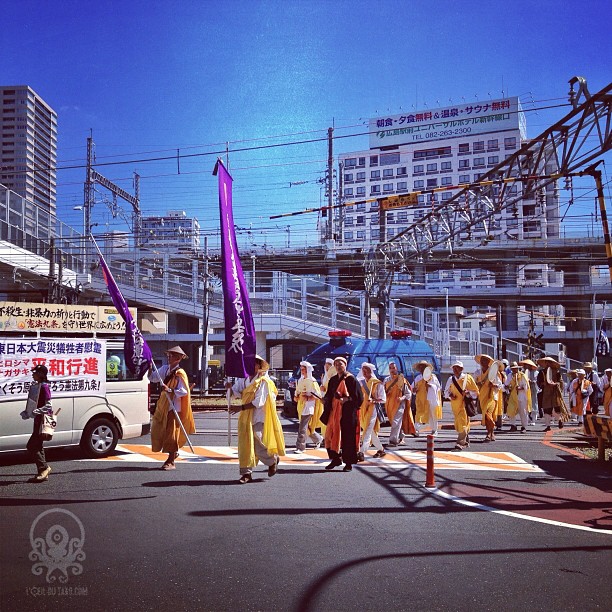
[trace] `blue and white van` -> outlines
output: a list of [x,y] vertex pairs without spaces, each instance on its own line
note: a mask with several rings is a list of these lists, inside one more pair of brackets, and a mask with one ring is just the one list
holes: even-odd
[[[413,367],[418,361],[425,360],[434,365],[434,372],[439,376],[440,372],[439,363],[431,346],[424,341],[411,339],[411,330],[401,330],[391,331],[391,339],[353,339],[350,331],[344,330],[334,330],[329,332],[330,341],[313,350],[305,359],[314,366],[313,374],[317,381],[321,380],[326,359],[341,356],[347,358],[347,368],[352,374],[357,375],[363,362],[373,363],[376,367],[376,377],[382,380],[389,375],[389,364],[392,360],[411,383],[415,373]],[[289,382],[285,395],[284,414],[289,417],[297,415],[297,406],[293,397],[297,378],[299,378],[299,368],[295,375]]]

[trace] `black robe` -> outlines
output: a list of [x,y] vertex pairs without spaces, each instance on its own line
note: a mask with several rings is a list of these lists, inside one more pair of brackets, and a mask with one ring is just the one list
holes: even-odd
[[[363,396],[360,385],[352,374],[345,373],[344,378],[349,398],[342,406],[342,413],[340,421],[341,443],[341,453],[343,461],[347,464],[357,464],[357,452],[360,434],[359,409],[363,400]],[[324,399],[324,410],[320,420],[327,425],[332,411],[332,402],[341,379],[337,373],[329,381]],[[328,455],[333,458],[334,452],[328,450]]]

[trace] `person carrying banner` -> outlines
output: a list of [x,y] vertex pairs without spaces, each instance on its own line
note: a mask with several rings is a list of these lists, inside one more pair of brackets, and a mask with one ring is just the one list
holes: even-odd
[[344,471],[351,471],[353,466],[357,461],[357,451],[360,435],[360,418],[359,410],[363,400],[363,396],[360,385],[354,376],[346,370],[347,360],[343,357],[336,357],[333,364],[337,372],[329,381],[327,391],[324,398],[324,410],[321,420],[327,427],[325,433],[325,446],[331,461],[324,469],[331,470],[345,462]]
[[29,483],[40,483],[48,480],[48,477],[52,470],[46,461],[44,446],[45,437],[41,430],[45,414],[53,414],[50,404],[51,393],[47,378],[48,370],[45,365],[37,365],[32,370],[33,382],[30,387],[25,410],[20,413],[22,418],[26,420],[30,418],[34,419],[32,434],[27,443],[27,448],[37,468],[37,475],[29,479]]
[[319,448],[323,440],[323,436],[316,431],[320,424],[320,417],[323,411],[323,407],[320,388],[313,376],[313,365],[306,361],[301,361],[300,366],[301,376],[296,385],[295,397],[297,400],[297,407],[299,422],[299,426],[295,453],[303,453],[306,447],[306,439],[308,435],[314,443],[315,448]]
[[361,375],[357,378],[362,390],[363,399],[360,409],[360,425],[363,433],[361,446],[360,450],[357,454],[358,461],[365,461],[365,455],[371,444],[376,448],[375,458],[383,458],[386,454],[385,450],[378,436],[378,431],[380,430],[381,416],[378,411],[379,407],[385,406],[386,398],[385,389],[383,384],[374,374],[376,367],[373,363],[364,362],[361,366]]
[[195,433],[195,425],[191,405],[191,398],[188,378],[186,372],[180,366],[182,360],[188,358],[180,346],[175,346],[165,352],[169,364],[149,371],[149,378],[152,383],[160,382],[162,389],[152,418],[151,431],[152,452],[168,452],[168,457],[162,466],[161,470],[175,470],[175,460],[178,456],[180,448],[187,442],[187,438],[178,421],[180,420],[187,434]]
[[503,400],[500,392],[502,388],[504,380],[500,371],[502,364],[486,354],[480,354],[475,356],[475,360],[480,366],[480,371],[475,379],[476,383],[479,388],[479,401],[482,413],[482,424],[486,427],[487,433],[484,441],[487,442],[495,441],[495,432],[496,418],[499,411],[499,403],[501,402],[503,408]]
[[511,378],[506,380],[505,388],[510,392],[508,396],[507,413],[510,423],[510,432],[517,432],[517,427],[515,421],[517,414],[521,422],[521,433],[526,433],[529,420],[528,416],[531,409],[531,393],[529,377],[526,372],[521,371],[520,367],[517,362],[513,362],[510,367],[511,373]]
[[393,447],[403,443],[406,434],[415,435],[416,432],[410,404],[412,396],[412,389],[409,383],[402,374],[398,372],[397,364],[392,361],[389,364],[389,374],[384,381],[385,392],[387,397],[386,408],[388,418],[391,425],[391,429],[388,446]]
[[413,392],[416,397],[416,417],[415,421],[416,436],[420,435],[420,431],[424,425],[429,425],[432,431],[432,436],[437,436],[438,424],[438,420],[442,418],[442,407],[441,386],[439,380],[433,372],[433,365],[424,360],[414,364],[413,369],[418,372],[413,381]]
[[268,374],[269,364],[261,356],[255,355],[254,375],[237,379],[234,384],[226,383],[226,389],[231,390],[232,395],[241,400],[241,406],[231,409],[233,413],[240,412],[238,420],[238,450],[240,477],[239,482],[244,484],[252,482],[252,472],[260,460],[268,469],[268,476],[272,477],[276,474],[280,456],[285,456],[285,445],[283,432],[276,408],[277,388]]
[[475,402],[478,397],[479,391],[474,378],[470,374],[463,372],[464,366],[463,362],[458,361],[451,365],[453,374],[447,380],[443,396],[450,400],[451,408],[454,415],[454,426],[458,435],[455,447],[455,450],[462,450],[469,446],[470,419],[466,411],[465,403],[470,400]]

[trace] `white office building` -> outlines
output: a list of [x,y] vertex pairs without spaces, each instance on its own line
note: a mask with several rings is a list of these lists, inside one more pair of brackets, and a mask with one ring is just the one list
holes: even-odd
[[[459,192],[461,186],[478,181],[487,172],[516,151],[526,139],[526,123],[517,97],[458,105],[449,107],[372,119],[369,123],[370,149],[339,155],[342,201],[350,205],[341,209],[336,222],[335,238],[346,246],[363,247],[388,240],[420,219],[433,208]],[[502,213],[497,233],[517,240],[559,237],[558,195],[555,187],[550,184],[544,201],[537,200],[535,193],[521,200],[518,212],[508,209]],[[386,236],[380,236],[379,204],[376,199],[434,189],[440,190],[418,195],[418,205],[386,212]],[[510,194],[520,195],[522,186],[519,181],[510,187]],[[478,229],[474,229],[473,238],[479,238]]]
[[169,210],[165,216],[156,216],[142,217],[142,247],[178,251],[179,249],[200,250],[200,224],[196,218],[188,218],[186,212],[181,210]]

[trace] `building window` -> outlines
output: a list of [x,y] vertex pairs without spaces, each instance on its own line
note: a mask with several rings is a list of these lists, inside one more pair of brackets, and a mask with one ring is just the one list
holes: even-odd
[[484,141],[475,141],[473,144],[473,149],[474,153],[480,152],[484,152],[485,148],[484,147]]
[[469,143],[461,143],[463,144],[459,144],[458,153],[460,155],[462,155],[469,154],[470,150],[469,145]]
[[452,163],[449,161],[445,162],[442,162],[441,165],[441,171],[452,171]]
[[401,181],[397,183],[397,189],[398,191],[402,191],[407,190],[407,182],[405,181]]
[[427,179],[427,188],[433,188],[437,187],[438,181],[437,183],[437,178],[432,178],[434,179]]
[[356,179],[358,182],[367,180],[366,179],[366,173],[364,172],[357,172],[356,177]]
[[357,240],[361,240],[361,241],[365,240],[366,236],[366,231],[364,230],[360,230],[358,231],[357,232]]
[[442,177],[441,180],[441,185],[444,186],[452,185],[452,177],[448,176],[450,177]]
[[474,173],[474,182],[476,182],[480,180],[480,179],[483,174],[481,173]]
[[383,172],[383,178],[393,178],[394,174],[393,169],[384,169]]
[[433,172],[437,172],[437,163],[429,163],[431,164],[427,164],[427,172],[429,173]]
[[374,155],[370,156],[370,166],[373,167],[378,166],[378,155]]
[[377,227],[376,229],[372,228],[371,231],[371,240],[376,241],[380,239],[380,231]]
[[441,196],[442,201],[450,200],[452,198],[453,194],[450,192],[443,192]]
[[398,167],[396,173],[398,177],[407,175],[407,168],[405,167]]
[[414,189],[416,190],[424,188],[424,180],[415,180],[414,183]]
[[393,224],[394,222],[394,213],[392,212],[387,212],[386,219],[387,223],[389,224]]
[[393,228],[389,228],[388,230],[387,228],[387,239],[391,239],[394,237],[395,233],[395,232]]
[[348,168],[355,167],[357,164],[357,159],[355,158],[347,158],[345,161],[345,167]]
[[365,157],[359,157],[358,160],[358,167],[365,167],[366,159]]
[[365,225],[365,215],[358,215],[356,218],[356,225]]
[[508,137],[504,138],[504,148],[508,150],[516,149],[517,145],[517,138],[515,137]]
[[523,225],[523,231],[526,233],[540,232],[540,222],[538,221],[525,221]]
[[381,177],[380,170],[375,170],[371,171],[371,180],[380,180]]
[[393,191],[393,183],[385,183],[387,184],[383,184],[383,191],[387,193]]
[[488,165],[491,166],[497,165],[499,162],[499,156],[495,155],[497,156],[488,156]]
[[487,141],[487,147],[488,151],[495,151],[499,150],[499,144],[498,139],[492,139]]
[[413,168],[413,175],[423,174],[424,172],[424,166],[422,165],[415,165]]
[[344,193],[345,196],[350,197],[348,196],[352,197],[353,195],[353,188],[345,188]]
[[378,213],[370,216],[370,224],[379,224],[380,222],[380,217]]
[[424,204],[425,200],[425,196],[423,195],[418,195],[417,200],[420,205]]
[[398,223],[407,223],[408,219],[408,215],[407,211],[399,211],[398,214],[398,220],[397,218]]
[[366,192],[366,190],[365,186],[361,186],[356,188],[356,195],[359,196],[365,196]]
[[478,157],[473,159],[473,166],[474,168],[483,167],[485,166],[485,158],[483,157]]
[[377,211],[379,210],[379,205],[378,201],[375,201],[370,203],[370,212]]
[[352,241],[353,239],[353,232],[351,231],[345,231],[344,234],[344,239],[348,241]]
[[347,216],[345,219],[345,226],[353,226],[354,222],[354,221],[353,217]]
[[353,176],[355,176],[351,173],[347,174],[345,174],[344,177],[345,182],[353,182]]
[[459,178],[459,182],[460,184],[469,183],[470,181],[470,175],[468,174],[464,175],[460,175]]
[[400,152],[394,152],[392,153],[385,153],[380,155],[380,166],[393,165],[400,163]]
[[381,193],[380,186],[381,185],[372,185],[371,188],[371,195],[381,194],[379,193]]
[[360,212],[365,212],[366,208],[366,203],[364,202],[358,202],[356,206],[356,210]]
[[416,210],[414,213],[414,217],[415,221],[424,217],[424,211],[422,210]]
[[470,160],[468,159],[463,159],[459,160],[459,166],[458,166],[460,170],[465,169],[469,169],[470,167]]

